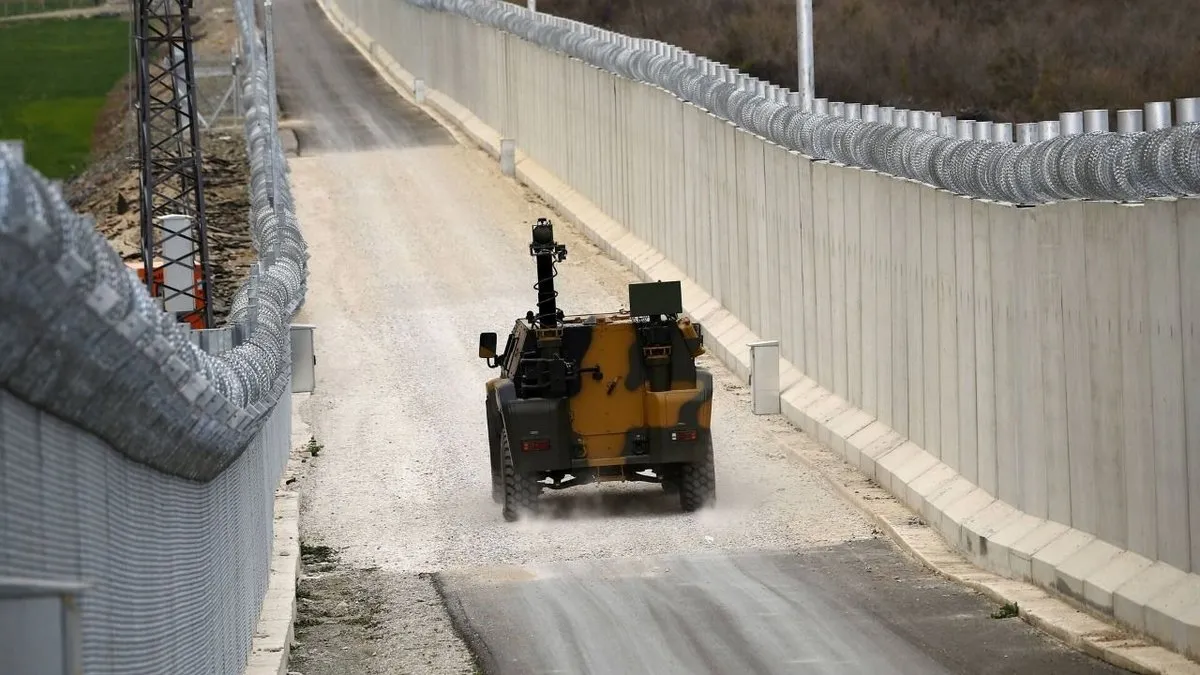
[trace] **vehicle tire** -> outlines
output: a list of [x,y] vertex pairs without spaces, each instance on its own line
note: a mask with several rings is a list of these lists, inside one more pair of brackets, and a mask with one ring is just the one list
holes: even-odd
[[486,402],[489,442],[489,459],[492,487],[492,498],[495,504],[502,504],[504,500],[503,456],[499,446],[499,435],[496,431],[496,427],[500,425],[499,416],[491,402]]
[[506,521],[513,522],[522,516],[537,515],[539,508],[539,503],[538,499],[541,487],[534,476],[516,473],[506,430],[501,430],[501,447],[503,467],[503,516]]
[[695,511],[701,508],[715,506],[716,496],[716,484],[712,442],[711,437],[707,440],[705,452],[701,459],[682,465],[679,486],[680,503],[683,510],[687,512]]
[[491,470],[492,486],[492,498],[495,504],[503,504],[505,491],[503,473],[500,469],[494,468]]

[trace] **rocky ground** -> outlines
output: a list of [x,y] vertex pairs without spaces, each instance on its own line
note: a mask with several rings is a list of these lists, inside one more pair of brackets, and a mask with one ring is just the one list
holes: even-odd
[[[231,48],[236,44],[237,30],[231,0],[199,0],[192,11],[196,20],[193,30],[199,111],[213,126],[201,134],[200,145],[203,171],[205,208],[213,279],[214,318],[219,326],[223,321],[236,288],[247,278],[249,266],[254,259],[249,230],[249,167],[241,121],[232,116],[232,100],[226,101],[220,119],[209,119],[232,82],[228,70]],[[97,228],[126,260],[140,258],[139,157],[136,120],[132,105],[136,100],[136,75],[132,72],[114,86],[95,124],[92,162],[83,173],[65,184],[65,193],[72,207],[95,216]],[[216,74],[219,68],[224,68],[224,74]]]

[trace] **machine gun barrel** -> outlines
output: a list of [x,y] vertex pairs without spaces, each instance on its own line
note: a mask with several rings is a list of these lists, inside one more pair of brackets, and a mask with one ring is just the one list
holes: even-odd
[[538,279],[535,288],[538,293],[536,323],[541,328],[556,326],[560,320],[559,311],[556,304],[557,292],[554,286],[554,278],[557,274],[554,263],[563,261],[566,256],[566,246],[555,243],[552,224],[547,218],[538,218],[532,229],[532,240],[529,251],[536,261]]

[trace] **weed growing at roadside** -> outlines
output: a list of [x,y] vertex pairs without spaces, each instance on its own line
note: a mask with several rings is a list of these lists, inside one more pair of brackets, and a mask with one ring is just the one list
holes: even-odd
[[316,457],[323,448],[323,445],[316,441],[315,437],[311,436],[305,447],[312,457]]
[[1019,609],[1017,603],[1005,603],[997,610],[990,615],[992,619],[1005,619],[1019,616]]

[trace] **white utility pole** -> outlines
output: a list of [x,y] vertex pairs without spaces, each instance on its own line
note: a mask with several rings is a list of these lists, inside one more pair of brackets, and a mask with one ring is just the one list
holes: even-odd
[[813,52],[813,9],[812,0],[797,0],[797,20],[798,86],[802,110],[808,112],[812,111],[815,94],[814,85]]

